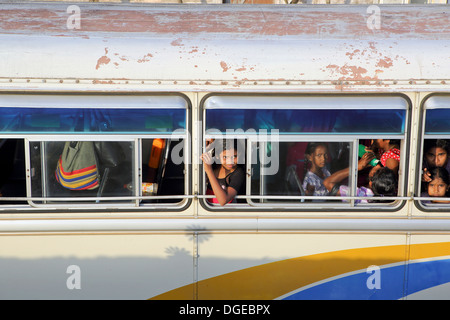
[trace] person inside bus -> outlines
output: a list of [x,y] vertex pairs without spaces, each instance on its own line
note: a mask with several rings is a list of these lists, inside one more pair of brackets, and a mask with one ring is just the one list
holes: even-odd
[[431,181],[431,175],[430,171],[432,168],[439,167],[445,168],[450,173],[450,161],[448,156],[450,147],[447,140],[439,139],[430,139],[425,141],[424,150],[423,173],[422,177],[422,181],[426,183]]
[[370,149],[375,152],[377,151],[380,155],[380,164],[384,167],[386,167],[392,170],[397,174],[398,173],[400,158],[400,140],[381,139],[377,139],[372,141],[372,145]]
[[[426,191],[422,193],[422,196],[437,197],[442,198],[449,197],[450,181],[449,172],[445,168],[441,167],[435,167],[429,171],[429,177],[431,180],[427,183]],[[428,200],[426,201],[422,201],[422,203],[450,203],[450,200]]]
[[328,191],[323,184],[324,179],[331,175],[329,171],[326,166],[328,158],[328,147],[326,143],[322,142],[309,142],[306,148],[305,155],[305,169],[306,173],[304,177],[302,186],[307,196],[324,196],[328,195]]
[[[361,197],[384,196],[395,196],[397,192],[397,177],[393,170],[387,167],[383,167],[376,170],[371,170],[369,177],[369,188],[363,186],[357,187],[355,196]],[[330,195],[347,196],[351,194],[349,186],[339,184],[349,176],[350,168],[345,168],[334,173],[324,180],[324,185],[330,193]],[[358,172],[370,166],[370,161],[376,156],[372,153],[365,153],[358,162]],[[368,200],[356,200],[355,203],[368,203]]]
[[[213,150],[219,154],[216,158],[212,152],[206,152],[201,155],[201,159],[203,162],[208,181],[206,194],[216,196],[209,202],[218,203],[222,206],[235,200],[236,195],[238,194],[245,179],[245,172],[238,164],[240,149],[237,140],[223,140],[221,147],[219,142]],[[218,166],[214,167],[215,162]]]

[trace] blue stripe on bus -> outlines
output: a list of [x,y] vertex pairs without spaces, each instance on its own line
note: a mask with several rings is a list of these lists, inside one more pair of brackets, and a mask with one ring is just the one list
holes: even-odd
[[[408,265],[401,265],[390,267],[380,269],[380,289],[368,289],[367,282],[372,273],[363,272],[346,276],[323,283],[292,294],[284,298],[284,300],[395,300],[414,293],[450,282],[450,259],[411,263]],[[406,291],[404,287],[405,273],[408,272],[408,281]]]

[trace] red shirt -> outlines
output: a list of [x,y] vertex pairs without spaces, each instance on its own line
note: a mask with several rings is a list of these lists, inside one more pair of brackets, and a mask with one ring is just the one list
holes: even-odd
[[400,161],[400,150],[396,148],[393,148],[388,151],[384,152],[381,157],[380,161],[383,166],[385,166],[387,159],[391,159],[390,158]]

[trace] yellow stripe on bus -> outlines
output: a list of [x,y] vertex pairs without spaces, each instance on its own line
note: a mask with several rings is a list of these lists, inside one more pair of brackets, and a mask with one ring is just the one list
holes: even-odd
[[165,299],[169,300],[194,299],[194,292],[198,291],[198,299],[211,300],[233,299],[238,300],[252,299],[271,300],[302,287],[318,281],[349,272],[364,269],[372,265],[382,265],[401,262],[406,260],[406,245],[390,246],[344,250],[294,258],[270,263],[241,270],[203,280],[195,284],[191,284],[154,297],[151,299]]
[[382,266],[388,264],[406,262],[409,254],[409,260],[423,259],[450,255],[450,242],[442,243],[417,244],[409,246],[409,253],[406,245],[401,245],[365,248],[344,250],[305,256],[274,262],[237,271],[206,279],[193,284],[181,287],[151,298],[166,300],[195,299],[196,292],[199,300],[240,300],[251,299],[272,300],[305,286],[329,278],[350,272],[365,269],[372,265]]

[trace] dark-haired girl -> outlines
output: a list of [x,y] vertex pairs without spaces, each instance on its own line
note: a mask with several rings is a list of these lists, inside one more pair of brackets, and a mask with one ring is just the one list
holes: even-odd
[[[449,195],[450,184],[450,180],[448,171],[444,168],[440,167],[435,167],[429,171],[431,180],[428,184],[427,189],[427,195],[430,197],[437,197],[441,198],[448,197]],[[430,203],[450,203],[450,200],[431,200]]]
[[233,141],[232,143],[224,141],[221,148],[215,151],[218,155],[217,159],[220,165],[216,168],[213,168],[214,159],[210,153],[206,152],[202,154],[201,158],[204,164],[205,172],[208,178],[207,195],[216,195],[210,202],[218,203],[222,206],[230,202],[232,202],[238,193],[245,179],[245,173],[243,169],[238,166],[238,149],[237,142]]
[[303,188],[307,196],[324,196],[328,195],[329,191],[325,187],[323,183],[324,179],[330,176],[330,173],[326,167],[328,159],[328,149],[326,143],[318,142],[308,143],[305,153],[305,164],[308,168],[303,181]]

